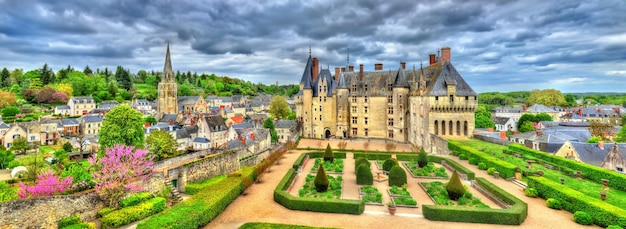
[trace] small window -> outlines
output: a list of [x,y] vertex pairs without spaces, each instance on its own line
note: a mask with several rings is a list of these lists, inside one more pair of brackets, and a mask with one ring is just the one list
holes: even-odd
[[367,103],[368,101],[368,96],[364,96],[364,102]]
[[352,117],[352,124],[357,124],[357,117]]
[[389,130],[388,133],[388,137],[390,138],[394,138],[394,134],[393,130]]
[[392,103],[393,101],[393,96],[387,96],[387,101],[388,103]]
[[352,128],[352,135],[355,136],[357,135],[357,128]]
[[394,124],[394,119],[388,119],[388,126],[393,126]]
[[364,131],[364,135],[367,136],[368,136],[368,128],[365,128]]
[[438,96],[435,96],[435,100],[439,101],[438,100]]
[[364,113],[368,113],[368,108],[366,105],[364,108]]
[[365,117],[364,120],[364,124],[366,124],[367,126],[368,122],[368,117]]

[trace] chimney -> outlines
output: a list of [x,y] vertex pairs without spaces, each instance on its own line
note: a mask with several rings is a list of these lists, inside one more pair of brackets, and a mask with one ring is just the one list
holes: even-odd
[[376,71],[380,71],[383,70],[383,63],[375,63],[375,69]]
[[536,135],[538,136],[542,136],[542,131],[536,131]]
[[335,80],[338,81],[340,77],[340,69],[339,67],[335,67]]
[[349,70],[348,71],[350,72],[354,72],[354,66],[353,65],[349,65]]
[[315,80],[316,82],[319,72],[319,63],[317,58],[315,56],[312,61],[313,61],[312,78],[313,83]]
[[365,65],[361,64],[359,66],[359,79],[361,82],[363,78],[364,66]]
[[342,67],[341,70],[341,72],[346,72],[346,68],[344,67]]
[[522,106],[522,111],[525,112],[527,108],[525,104]]
[[399,64],[401,64],[401,69],[405,70],[406,68],[406,62],[403,61]]
[[441,48],[441,57],[442,63],[449,62],[451,62],[451,56],[450,47],[443,47],[445,48]]
[[583,113],[582,109],[579,109],[578,112],[579,116],[583,117],[581,116],[583,116]]
[[506,132],[504,131],[500,131],[500,139],[502,140],[506,140]]
[[255,138],[255,137],[254,133],[251,133],[250,137],[253,141]]
[[599,140],[601,141],[598,141],[598,144],[597,142],[599,149],[604,150],[604,145],[602,140]]
[[436,55],[432,53],[430,54],[429,55],[429,65],[432,65],[436,63]]

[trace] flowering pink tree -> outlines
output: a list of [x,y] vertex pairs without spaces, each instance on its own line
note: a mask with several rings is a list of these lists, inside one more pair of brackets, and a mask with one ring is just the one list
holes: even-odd
[[108,206],[112,207],[116,207],[119,201],[128,191],[134,192],[141,191],[143,187],[137,183],[146,181],[153,174],[153,160],[152,156],[148,156],[148,151],[139,149],[135,150],[133,146],[116,145],[112,148],[106,148],[104,157],[99,158],[94,153],[89,159],[89,163],[97,169],[93,174],[95,184],[95,189],[99,197],[108,202]]
[[17,195],[21,198],[39,197],[52,196],[57,194],[61,194],[66,191],[69,191],[72,184],[72,177],[68,177],[62,180],[60,177],[55,176],[51,170],[47,171],[38,176],[37,183],[33,186],[28,186],[20,182],[19,184],[20,188]]
[[53,93],[49,102],[50,103],[59,103],[63,104],[67,103],[68,96],[67,95],[65,92],[57,92]]

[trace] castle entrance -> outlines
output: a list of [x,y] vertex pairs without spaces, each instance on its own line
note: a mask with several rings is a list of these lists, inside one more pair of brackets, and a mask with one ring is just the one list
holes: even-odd
[[326,139],[330,138],[331,134],[330,130],[328,129],[326,129],[325,132],[325,137]]

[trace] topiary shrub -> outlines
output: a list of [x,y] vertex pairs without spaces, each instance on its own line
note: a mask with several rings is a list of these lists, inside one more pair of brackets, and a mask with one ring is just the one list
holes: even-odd
[[546,201],[547,206],[552,209],[555,209],[560,210],[562,207],[560,201],[557,199],[552,198],[548,198]]
[[483,170],[487,170],[487,166],[484,162],[480,162],[479,164],[478,162],[478,169]]
[[363,157],[360,157],[355,160],[355,171],[357,171],[359,166],[363,164],[364,165],[365,165],[369,168],[371,165],[369,161],[368,159],[367,161],[367,159]]
[[328,143],[325,151],[323,155],[323,157],[324,161],[328,161],[332,162],[334,159],[334,155],[332,150],[329,144]]
[[395,165],[399,165],[397,159],[393,158],[388,158],[390,159],[386,159],[383,164],[383,170],[389,172],[391,168]]
[[362,164],[357,168],[356,173],[356,183],[359,185],[372,185],[373,183],[373,175],[371,171],[370,167],[364,164]]
[[406,184],[407,182],[407,176],[405,171],[398,165],[393,165],[389,171],[388,180],[389,187],[390,186],[401,186]]
[[472,199],[473,195],[471,192],[465,192],[464,195],[464,197],[468,199]]
[[454,171],[447,185],[446,184],[446,188],[449,198],[452,200],[457,200],[465,194],[465,189],[457,172],[455,171]]
[[420,168],[422,168],[429,164],[427,163],[429,162],[427,154],[422,147],[419,152],[417,162]]
[[617,225],[610,225],[605,229],[623,229],[621,226]]
[[468,159],[467,155],[462,153],[462,154],[459,155],[459,159],[462,160],[467,160]]
[[325,192],[328,188],[329,184],[329,180],[322,165],[320,164],[318,168],[318,171],[314,181],[314,184],[317,192]]
[[478,163],[478,159],[476,158],[470,158],[468,161],[469,164],[473,165],[477,165]]
[[63,228],[71,225],[76,224],[82,223],[82,219],[81,219],[80,215],[76,214],[62,219],[58,222],[58,228]]
[[526,188],[525,192],[524,190],[526,196],[529,197],[534,198],[538,197],[538,191],[534,188]]
[[586,212],[582,211],[576,211],[573,215],[574,221],[579,224],[584,225],[589,225],[593,224],[593,217]]
[[494,175],[497,170],[493,167],[491,167],[487,169],[488,176],[489,175]]

